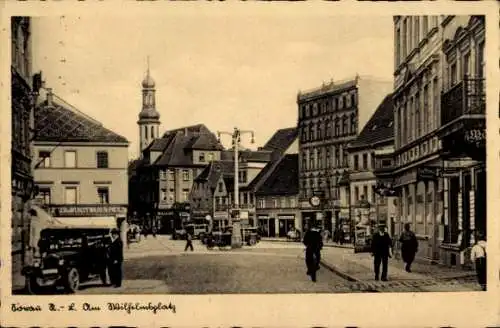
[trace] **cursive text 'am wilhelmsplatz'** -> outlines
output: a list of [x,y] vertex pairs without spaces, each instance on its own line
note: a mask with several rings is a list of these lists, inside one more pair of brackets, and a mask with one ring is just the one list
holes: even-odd
[[150,311],[156,314],[160,311],[172,311],[172,313],[176,313],[176,306],[171,303],[165,304],[160,302],[156,303],[148,302],[150,303],[144,303],[134,302],[136,303],[128,302],[116,302],[112,303],[108,303],[108,311],[123,311],[129,314],[134,311]]

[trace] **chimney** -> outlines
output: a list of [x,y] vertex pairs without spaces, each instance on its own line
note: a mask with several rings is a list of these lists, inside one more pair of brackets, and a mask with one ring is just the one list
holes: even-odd
[[53,97],[52,88],[46,88],[47,92],[46,96],[47,104],[48,106],[52,106],[53,104]]

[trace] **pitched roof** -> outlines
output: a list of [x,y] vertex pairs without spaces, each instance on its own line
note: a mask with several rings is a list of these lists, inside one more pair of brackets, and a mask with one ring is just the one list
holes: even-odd
[[264,184],[257,189],[256,194],[261,196],[266,195],[294,195],[298,194],[299,185],[298,172],[298,154],[286,154],[279,162],[269,177],[266,179]]
[[164,134],[165,137],[165,135],[174,133],[181,132],[185,134],[194,134],[207,132],[205,133],[211,133],[209,129],[203,124],[195,124],[197,125],[193,125],[179,128],[171,130],[166,131]]
[[394,125],[393,127],[394,118],[392,94],[388,94],[383,100],[376,110],[359,135],[351,144],[349,148],[364,148],[380,142],[390,140],[394,138]]
[[218,182],[221,176],[224,177],[234,177],[234,162],[226,161],[212,161],[195,179],[196,182],[206,181],[211,188],[216,188]]
[[342,81],[334,81],[332,80],[328,83],[324,83],[319,87],[314,88],[309,90],[306,90],[299,92],[298,97],[299,100],[302,100],[314,97],[336,92],[341,91],[352,88],[356,86],[358,82],[358,77]]
[[210,151],[211,150],[223,150],[223,146],[218,141],[214,134],[209,131],[200,133],[196,132],[189,132],[192,131],[188,129],[186,130],[178,129],[173,132],[167,132],[162,136],[163,141],[155,141],[151,148],[153,146],[163,152],[154,163],[155,165],[168,166],[187,166],[194,165],[191,151],[194,149]]
[[35,110],[35,141],[79,142],[101,142],[128,143],[126,138],[106,128],[99,122],[68,104],[62,100],[60,101],[53,100],[50,107],[45,99]]
[[296,139],[298,135],[298,130],[295,126],[290,128],[286,128],[277,130],[274,134],[261,149],[266,150],[272,151],[274,156],[283,154],[290,146]]
[[158,138],[153,140],[146,149],[148,149],[152,151],[163,151],[168,145],[172,138],[172,136],[167,136],[169,137],[162,138]]

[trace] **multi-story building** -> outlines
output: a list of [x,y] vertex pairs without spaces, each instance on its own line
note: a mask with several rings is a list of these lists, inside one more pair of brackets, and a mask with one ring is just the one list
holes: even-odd
[[35,115],[35,128],[36,134],[33,145],[34,151],[34,177],[38,190],[37,201],[46,207],[51,215],[67,217],[112,216],[123,218],[127,217],[128,197],[127,193],[128,185],[127,171],[128,157],[128,141],[123,137],[106,128],[100,123],[77,109],[55,95],[49,87],[46,93],[46,98],[37,107]]
[[[392,82],[373,78],[356,76],[356,78],[343,82],[331,82],[315,89],[299,93],[297,97],[298,110],[299,150],[299,174],[300,206],[302,210],[303,223],[315,217],[322,222],[323,226],[330,231],[339,224],[340,219],[349,220],[349,210],[348,189],[341,186],[338,182],[348,169],[348,158],[347,147],[357,136],[383,98],[392,91]],[[313,205],[310,201],[314,195],[321,200]]]
[[[368,203],[368,215],[367,219],[371,222],[366,222],[366,226],[369,230],[372,223],[383,223],[387,225],[392,236],[393,233],[395,217],[396,219],[395,197],[380,191],[384,181],[378,181],[375,175],[377,156],[389,153],[391,155],[394,150],[394,128],[393,123],[394,119],[392,94],[388,94],[384,99],[368,122],[362,130],[356,140],[351,143],[348,148],[349,156],[349,184],[351,213],[351,217],[354,222],[343,224],[349,226],[363,226],[363,212],[364,208]],[[344,227],[344,232],[347,232],[347,227]]]
[[138,216],[152,222],[145,222],[149,225],[156,225],[167,232],[172,229],[174,217],[171,210],[175,204],[189,202],[189,196],[194,180],[210,162],[220,160],[223,147],[215,136],[204,124],[199,124],[165,132],[162,137],[154,140],[143,150],[142,159],[132,162],[130,168],[132,172],[130,183],[131,191],[130,195],[131,209]]
[[280,160],[279,158],[277,165],[273,165],[271,170],[255,193],[257,204],[257,213],[258,225],[262,232],[264,237],[286,237],[288,232],[292,229],[297,229],[301,230],[302,225],[300,211],[298,204],[298,154],[285,154]]
[[395,119],[394,186],[400,197],[398,204],[399,215],[402,221],[412,223],[420,243],[418,256],[453,265],[466,264],[466,251],[472,240],[474,230],[486,228],[486,181],[484,165],[484,126],[485,113],[484,68],[484,49],[485,33],[484,16],[395,16],[394,20],[395,42],[395,78],[394,93]]
[[24,284],[24,279],[21,273],[23,265],[31,261],[31,249],[29,243],[30,219],[30,210],[33,187],[32,156],[31,142],[33,134],[34,123],[33,110],[41,80],[41,75],[32,76],[31,22],[29,17],[11,17],[11,99],[12,103],[11,136],[11,175],[12,211],[11,226],[12,230],[11,241],[12,285],[14,289],[21,288]]
[[212,228],[219,229],[229,224],[229,216],[231,192],[234,190],[234,161],[213,161],[198,175],[194,181],[189,200],[191,207],[191,214],[196,222],[204,222],[208,215],[213,221]]
[[[288,128],[280,129],[268,140],[264,146],[257,149],[260,151],[270,153],[270,157],[264,167],[259,170],[258,174],[254,175],[251,179],[247,179],[248,182],[240,188],[240,204],[243,204],[243,208],[254,209],[254,213],[256,208],[255,199],[255,194],[273,171],[285,154],[298,154],[298,147],[297,128],[293,127],[294,128]],[[254,215],[252,215],[252,210],[250,210],[250,225],[255,225],[258,221]]]

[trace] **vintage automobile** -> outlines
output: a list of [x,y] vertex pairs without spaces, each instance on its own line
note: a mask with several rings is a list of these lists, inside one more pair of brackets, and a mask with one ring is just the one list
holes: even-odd
[[[207,235],[202,239],[202,243],[207,245],[208,248],[212,248],[215,246],[222,247],[231,246],[232,231],[232,227],[226,227],[225,229],[212,231],[211,236]],[[257,244],[260,240],[260,236],[257,232],[257,228],[250,227],[246,227],[241,229],[242,240],[245,244],[249,246],[253,246]]]
[[257,244],[261,239],[261,237],[258,232],[257,228],[251,227],[245,227],[247,228],[242,228],[242,240],[249,246],[253,246]]
[[31,230],[31,244],[36,245],[33,262],[23,268],[23,274],[26,279],[26,290],[32,294],[39,294],[50,288],[63,287],[66,292],[73,293],[77,291],[81,283],[96,278],[100,278],[102,282],[106,282],[106,249],[110,242],[110,230],[117,227],[115,217],[84,218],[84,220],[71,218],[53,218],[47,215],[43,215],[43,210],[36,209],[36,219],[31,223],[36,227]]

